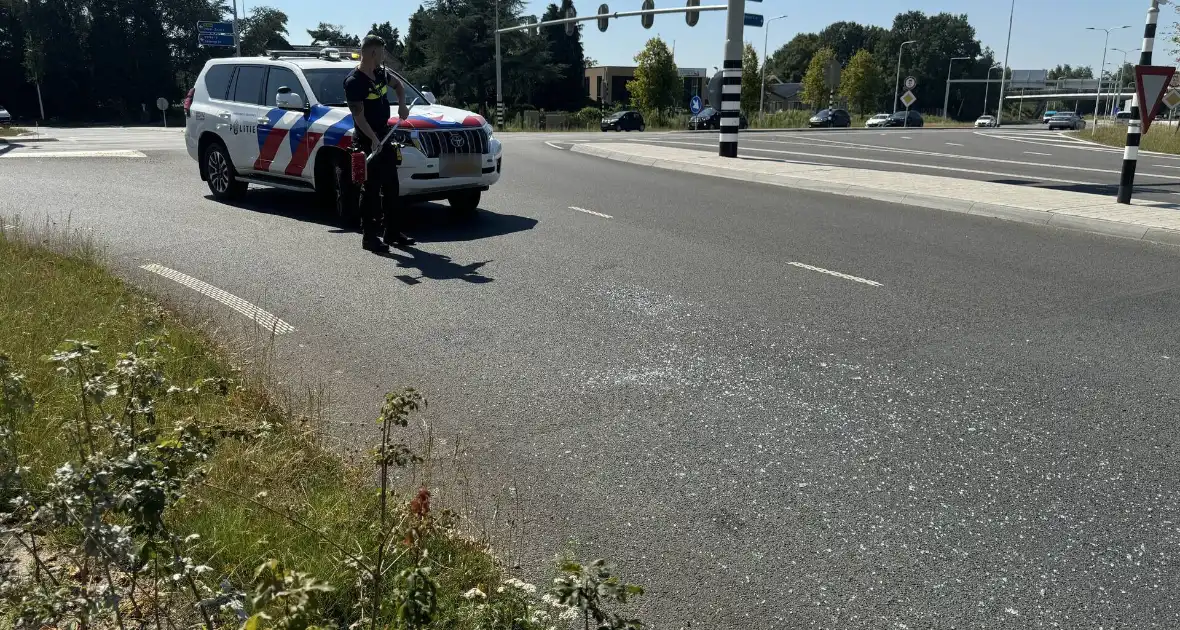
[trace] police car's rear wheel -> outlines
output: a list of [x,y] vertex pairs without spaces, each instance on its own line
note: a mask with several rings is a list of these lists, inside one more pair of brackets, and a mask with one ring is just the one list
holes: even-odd
[[205,157],[206,176],[208,185],[215,198],[220,199],[232,199],[239,198],[246,192],[248,184],[244,182],[238,181],[227,151],[223,145],[218,142],[213,142],[206,148]]

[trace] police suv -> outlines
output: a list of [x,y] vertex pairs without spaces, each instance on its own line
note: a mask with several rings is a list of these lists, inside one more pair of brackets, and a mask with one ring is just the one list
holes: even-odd
[[[354,124],[345,99],[344,80],[356,64],[351,56],[330,48],[312,53],[273,51],[264,56],[215,59],[208,61],[185,99],[186,146],[216,199],[240,198],[251,184],[317,192],[345,223],[355,220],[358,205],[349,156]],[[500,178],[502,149],[489,124],[478,114],[431,103],[400,76],[409,102],[418,101],[394,135],[402,147],[402,163],[398,170],[400,196],[408,202],[446,199],[456,211],[471,213],[478,207],[481,194]],[[395,104],[391,126],[399,121]]]

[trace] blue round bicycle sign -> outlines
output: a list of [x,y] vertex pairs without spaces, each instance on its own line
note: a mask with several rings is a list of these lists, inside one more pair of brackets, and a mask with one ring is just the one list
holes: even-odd
[[695,115],[699,113],[703,108],[703,104],[702,99],[698,96],[693,96],[690,101],[690,112]]

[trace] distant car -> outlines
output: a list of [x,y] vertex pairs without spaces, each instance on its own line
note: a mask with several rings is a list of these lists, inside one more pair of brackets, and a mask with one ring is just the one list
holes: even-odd
[[618,111],[602,119],[600,127],[603,132],[612,130],[617,131],[630,131],[634,130],[641,131],[645,131],[645,122],[641,113],[637,111]]
[[996,118],[989,115],[985,115],[978,118],[975,122],[974,127],[986,127],[993,128],[999,126]]
[[1063,129],[1078,130],[1086,128],[1086,122],[1074,112],[1058,112],[1051,117],[1048,123],[1049,130]]
[[920,113],[915,110],[908,111],[903,110],[894,113],[886,120],[883,126],[888,127],[924,127],[924,121]]
[[1042,124],[1048,124],[1050,120],[1057,112],[1054,110],[1047,110],[1042,117]]
[[873,116],[866,121],[865,126],[866,128],[879,127],[884,126],[886,121],[890,118],[890,114],[884,113],[880,113]]
[[12,116],[4,106],[0,105],[0,125],[5,126],[9,126],[12,122]]
[[840,109],[835,109],[829,110],[825,108],[820,110],[809,119],[809,127],[851,127],[851,116],[847,111]]
[[[720,129],[721,113],[709,106],[690,118],[688,124],[688,130],[694,130]],[[748,121],[744,115],[739,115],[739,129],[746,129],[748,126]]]

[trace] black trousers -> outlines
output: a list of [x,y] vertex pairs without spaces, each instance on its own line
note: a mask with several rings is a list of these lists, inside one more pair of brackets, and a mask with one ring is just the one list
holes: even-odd
[[[362,230],[365,237],[375,237],[400,232],[400,208],[399,185],[397,170],[396,149],[388,145],[368,164],[366,180],[361,190],[361,200]],[[361,146],[367,154],[372,154],[369,146]]]

